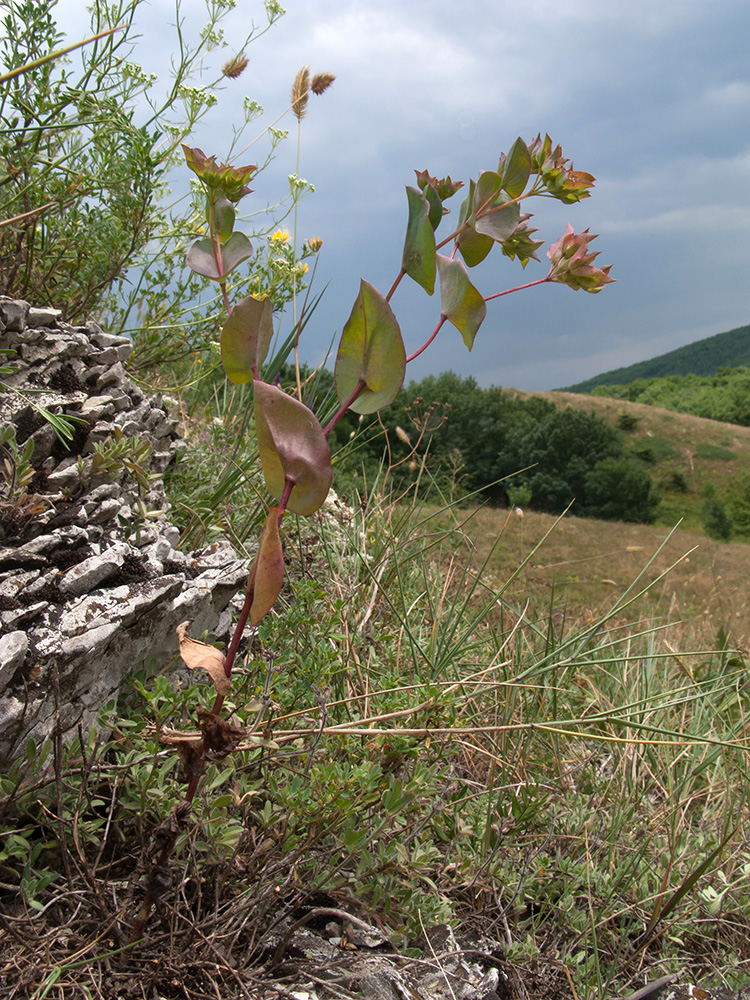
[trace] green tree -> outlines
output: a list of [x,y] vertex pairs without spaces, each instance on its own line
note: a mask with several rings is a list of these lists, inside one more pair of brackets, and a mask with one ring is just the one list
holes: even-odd
[[587,473],[585,481],[586,512],[591,516],[607,520],[648,523],[653,522],[660,500],[650,476],[639,462],[626,456],[605,458]]

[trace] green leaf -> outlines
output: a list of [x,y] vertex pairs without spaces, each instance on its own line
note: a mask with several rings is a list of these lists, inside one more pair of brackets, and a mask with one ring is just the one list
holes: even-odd
[[251,379],[265,359],[273,335],[272,304],[270,297],[266,296],[259,300],[250,295],[241,300],[234,306],[230,315],[224,324],[221,339],[221,350],[222,360],[227,377],[235,384],[243,384]]
[[286,480],[294,483],[287,509],[294,513],[308,516],[320,507],[328,494],[332,480],[331,457],[330,449],[320,424],[312,412],[297,399],[286,394],[278,387],[256,380],[254,384],[254,411],[260,456],[266,485],[273,496],[280,500]]
[[355,412],[363,414],[372,413],[391,403],[400,391],[405,375],[405,349],[397,321],[388,303],[372,285],[362,279],[359,293],[341,336],[335,367],[336,392],[341,403],[348,400],[359,384],[364,382],[364,387],[350,407]]
[[519,137],[514,143],[507,155],[502,171],[502,186],[509,196],[513,198],[520,196],[526,188],[531,171],[531,155],[525,142]]
[[214,248],[210,239],[206,238],[199,240],[192,244],[187,253],[186,263],[195,272],[210,279],[222,281],[238,264],[252,255],[252,246],[246,235],[235,231],[221,247],[222,268],[219,270],[214,254]]
[[489,236],[479,233],[471,226],[468,226],[459,233],[456,241],[463,258],[468,267],[473,267],[482,262],[488,255],[496,242]]
[[429,204],[429,220],[432,230],[435,231],[443,218],[443,209],[442,202],[436,189],[430,184],[424,188],[423,193]]
[[431,295],[434,291],[435,279],[435,245],[434,230],[430,220],[430,205],[424,194],[417,188],[407,186],[409,213],[402,263],[403,271]]
[[215,197],[210,209],[213,229],[217,232],[222,243],[225,244],[232,233],[236,215],[236,210],[230,201],[223,194],[218,193]]
[[485,171],[480,174],[476,187],[474,200],[475,226],[477,232],[490,236],[493,240],[501,242],[509,237],[515,229],[520,219],[520,209],[516,202],[505,204],[508,198],[502,191],[502,180],[499,174],[491,171]]
[[459,226],[463,226],[466,223],[473,227],[475,223],[474,208],[476,185],[475,180],[470,180],[468,191],[461,205],[459,212]]
[[437,255],[437,267],[440,280],[442,313],[459,331],[468,349],[472,349],[475,336],[486,315],[486,304],[481,294],[472,284],[462,261]]

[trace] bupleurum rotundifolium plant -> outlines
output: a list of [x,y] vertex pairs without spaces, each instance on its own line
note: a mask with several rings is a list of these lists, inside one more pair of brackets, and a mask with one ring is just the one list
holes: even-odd
[[[487,313],[487,303],[508,293],[553,281],[596,294],[610,281],[609,266],[597,268],[588,230],[577,234],[571,226],[546,252],[551,264],[545,277],[485,296],[471,281],[469,270],[482,262],[497,245],[504,255],[525,267],[542,245],[521,206],[530,198],[543,195],[571,205],[589,196],[594,176],[574,169],[547,134],[528,143],[519,137],[493,170],[483,171],[469,183],[455,224],[444,238],[436,235],[449,211],[444,204],[466,185],[449,177],[438,179],[425,170],[416,173],[417,185],[407,187],[408,221],[400,270],[386,295],[364,280],[341,334],[333,372],[339,407],[324,427],[305,402],[263,378],[263,367],[273,335],[273,306],[270,296],[248,295],[233,304],[228,291],[228,276],[254,253],[249,237],[235,228],[236,205],[251,192],[248,183],[256,172],[255,165],[230,166],[196,148],[183,146],[188,167],[196,174],[205,192],[206,232],[189,247],[186,263],[193,271],[218,283],[227,315],[221,334],[221,357],[226,377],[238,386],[252,381],[254,421],[263,476],[275,504],[269,508],[256,553],[249,570],[244,603],[226,653],[189,637],[186,623],[178,631],[181,656],[189,668],[207,670],[216,686],[216,697],[211,710],[199,710],[200,735],[175,741],[189,782],[185,796],[155,833],[155,856],[145,900],[132,934],[137,937],[168,880],[166,866],[178,835],[185,826],[207,757],[230,753],[247,731],[220,718],[240,643],[248,621],[255,627],[270,611],[284,586],[284,561],[280,528],[286,511],[306,517],[315,513],[327,499],[333,478],[328,436],[346,411],[371,415],[394,401],[402,388],[407,365],[427,349],[447,321],[457,328],[470,351]],[[413,280],[430,295],[440,288],[440,315],[424,344],[407,356],[399,324],[389,302],[405,276]],[[305,84],[319,94],[332,82],[331,74],[320,74]],[[291,110],[303,112],[307,94],[299,92]]]

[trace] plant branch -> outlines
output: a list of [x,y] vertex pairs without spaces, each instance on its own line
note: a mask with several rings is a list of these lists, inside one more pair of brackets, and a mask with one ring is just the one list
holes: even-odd
[[440,318],[436,326],[428,338],[420,348],[406,358],[406,362],[407,364],[413,360],[426,350],[433,341],[447,319],[447,315],[441,314]]
[[323,434],[327,437],[339,421],[344,415],[364,389],[366,384],[364,380],[360,378],[354,390],[350,396],[341,406],[337,412],[324,429]]

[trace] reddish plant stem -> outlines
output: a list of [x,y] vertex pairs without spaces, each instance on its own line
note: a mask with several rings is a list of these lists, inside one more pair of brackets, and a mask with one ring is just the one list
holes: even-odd
[[406,273],[404,269],[402,268],[396,278],[391,288],[387,294],[385,298],[387,302],[389,302]]
[[518,286],[499,292],[489,296],[485,297],[484,301],[488,302],[499,297],[521,290],[545,283],[551,280],[550,273],[546,277]]
[[324,429],[323,434],[327,437],[339,421],[344,415],[365,387],[365,381],[360,378],[354,390],[348,399],[342,404],[337,412]]
[[407,364],[417,357],[428,348],[437,335],[447,318],[444,314],[441,314],[440,318],[436,326],[424,344],[412,354],[405,359]]

